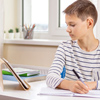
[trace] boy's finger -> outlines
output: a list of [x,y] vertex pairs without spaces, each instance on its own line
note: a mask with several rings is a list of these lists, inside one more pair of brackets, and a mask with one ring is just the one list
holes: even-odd
[[80,80],[78,83],[80,87],[86,91],[90,91],[89,90],[88,86],[84,85]]
[[85,94],[89,92],[90,91],[86,90],[78,84],[76,87],[78,89],[84,93],[85,93]]
[[85,94],[84,93],[84,91],[79,90],[81,89],[76,88],[75,93]]

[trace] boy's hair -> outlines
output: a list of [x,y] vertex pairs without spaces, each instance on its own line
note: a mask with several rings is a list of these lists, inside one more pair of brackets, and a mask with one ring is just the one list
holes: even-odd
[[92,17],[94,21],[94,26],[96,24],[98,15],[97,12],[96,8],[93,3],[88,0],[78,0],[76,1],[70,5],[63,11],[65,14],[72,15],[78,15],[76,16],[82,20],[82,21],[86,20],[87,17]]

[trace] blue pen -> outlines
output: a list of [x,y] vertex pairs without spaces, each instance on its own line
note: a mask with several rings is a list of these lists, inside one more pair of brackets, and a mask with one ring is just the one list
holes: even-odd
[[73,71],[79,80],[87,87],[87,85],[83,82],[81,77],[77,74],[77,73],[73,68]]

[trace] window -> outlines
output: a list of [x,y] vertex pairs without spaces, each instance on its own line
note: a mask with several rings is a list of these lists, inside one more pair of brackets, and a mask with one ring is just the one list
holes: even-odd
[[59,27],[61,27],[64,28],[62,27],[66,28],[65,20],[65,16],[63,12],[66,7],[75,1],[77,0],[59,0],[59,10],[60,8],[59,13],[59,17],[60,15],[59,22]]
[[[31,24],[35,23],[36,24],[35,31],[36,33],[37,31],[36,37],[40,38],[49,39],[69,39],[69,36],[67,32],[66,31],[65,16],[63,12],[64,9],[73,2],[77,0],[23,0],[23,4],[24,8],[23,10],[24,12],[23,16],[24,22],[23,20],[24,24]],[[96,6],[97,8],[97,0],[91,0]],[[96,27],[95,25],[94,32],[95,34],[96,32]]]
[[66,40],[66,29],[62,29],[58,27],[58,4],[59,4],[58,0],[22,0],[22,25],[26,24],[30,25],[28,24],[34,24],[35,22],[36,26],[35,29],[35,33],[38,33],[34,35],[37,37],[35,38],[39,38],[54,39],[58,39],[65,38]]
[[32,24],[36,24],[35,30],[33,31],[48,31],[48,0],[23,0],[23,2],[24,10],[23,8],[24,16],[23,15],[24,19],[23,22],[24,20],[23,24],[30,25],[30,28]]

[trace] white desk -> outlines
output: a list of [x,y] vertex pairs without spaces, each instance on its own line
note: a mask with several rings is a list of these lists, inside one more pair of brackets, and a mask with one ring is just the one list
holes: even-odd
[[95,100],[93,99],[98,100],[100,100],[100,98],[96,99],[98,98],[88,98],[74,97],[69,97],[55,96],[51,96],[41,95],[37,95],[42,87],[46,87],[46,85],[45,81],[40,81],[28,83],[31,85],[31,89],[29,91],[25,91],[21,89],[20,85],[17,83],[19,82],[9,81],[4,80],[4,84],[5,88],[4,91],[0,91],[0,100],[78,100],[76,99],[81,100]]

